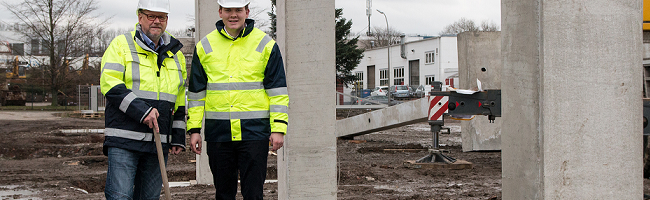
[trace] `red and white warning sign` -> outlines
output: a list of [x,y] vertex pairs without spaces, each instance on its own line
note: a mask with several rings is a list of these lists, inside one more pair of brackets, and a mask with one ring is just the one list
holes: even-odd
[[428,120],[432,121],[443,120],[443,115],[444,113],[448,113],[448,105],[449,97],[447,96],[429,96],[429,100],[428,98],[429,103]]

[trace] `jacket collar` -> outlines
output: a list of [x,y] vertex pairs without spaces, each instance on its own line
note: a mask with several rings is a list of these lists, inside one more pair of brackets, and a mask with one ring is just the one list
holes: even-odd
[[250,32],[254,29],[254,25],[255,21],[252,19],[246,19],[245,22],[246,26],[243,31],[240,32],[238,36],[235,38],[231,37],[228,33],[226,33],[224,21],[222,20],[217,21],[215,25],[216,25],[217,29],[221,35],[230,40],[237,40],[235,39],[238,38],[245,37],[250,34]]
[[175,54],[181,49],[183,45],[177,39],[172,36],[166,31],[165,31],[161,37],[164,43],[158,48],[158,51],[155,51],[148,46],[144,41],[145,40],[141,37],[142,31],[141,26],[138,22],[135,27],[135,36],[134,40],[136,41],[137,45],[146,50],[157,54],[168,51],[173,51],[170,53]]

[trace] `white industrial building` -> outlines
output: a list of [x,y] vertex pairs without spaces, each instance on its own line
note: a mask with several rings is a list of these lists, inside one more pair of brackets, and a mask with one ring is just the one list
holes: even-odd
[[[432,81],[440,81],[447,85],[455,85],[452,83],[458,83],[458,63],[457,40],[456,35],[442,35],[409,42],[408,39],[403,39],[403,44],[395,44],[390,47],[390,68],[392,72],[389,80],[388,75],[388,61],[387,57],[388,53],[387,47],[369,49],[364,52],[364,56],[358,65],[353,71],[361,80],[355,85],[362,86],[363,89],[372,89],[378,86],[387,86],[390,80],[392,85],[424,85],[428,92]],[[349,88],[345,88],[344,93],[350,94],[355,88],[352,84]]]

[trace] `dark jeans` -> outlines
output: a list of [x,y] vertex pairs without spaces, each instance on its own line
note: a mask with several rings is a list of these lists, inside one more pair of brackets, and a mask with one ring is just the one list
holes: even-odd
[[259,200],[263,199],[263,185],[266,177],[267,161],[269,146],[269,141],[247,141],[225,142],[207,142],[207,154],[209,157],[210,168],[213,175],[214,183],[216,190],[216,200],[234,200],[237,192],[238,174],[241,181],[241,189],[242,195],[245,200]]
[[[133,151],[112,147],[108,148],[108,167],[105,190],[105,196],[107,200],[128,199],[134,199],[157,200],[160,196],[162,185],[162,179],[157,154],[153,154]],[[167,155],[165,155],[165,164],[167,160]]]

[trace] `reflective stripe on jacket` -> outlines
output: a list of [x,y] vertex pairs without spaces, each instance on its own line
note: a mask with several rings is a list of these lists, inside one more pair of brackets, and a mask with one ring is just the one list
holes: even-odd
[[217,21],[217,28],[196,44],[192,65],[188,90],[188,117],[187,127],[190,133],[199,132],[202,127],[202,120],[205,116],[205,141],[213,142],[268,140],[271,131],[286,134],[288,119],[287,111],[289,99],[287,89],[284,67],[279,49],[274,40],[260,30],[254,27],[254,20],[247,19],[245,29],[234,39],[225,32],[223,21]]
[[101,67],[101,90],[107,99],[105,113],[106,117],[104,151],[108,147],[117,147],[135,151],[157,153],[153,142],[153,130],[143,123],[144,118],[151,112],[152,108],[156,108],[160,114],[157,120],[163,144],[166,150],[172,145],[185,148],[185,81],[186,73],[184,56],[180,51],[182,44],[166,32],[162,36],[165,44],[158,48],[158,52],[152,50],[142,41],[140,25],[136,25],[136,30],[126,34],[118,36],[112,41],[102,57]]

